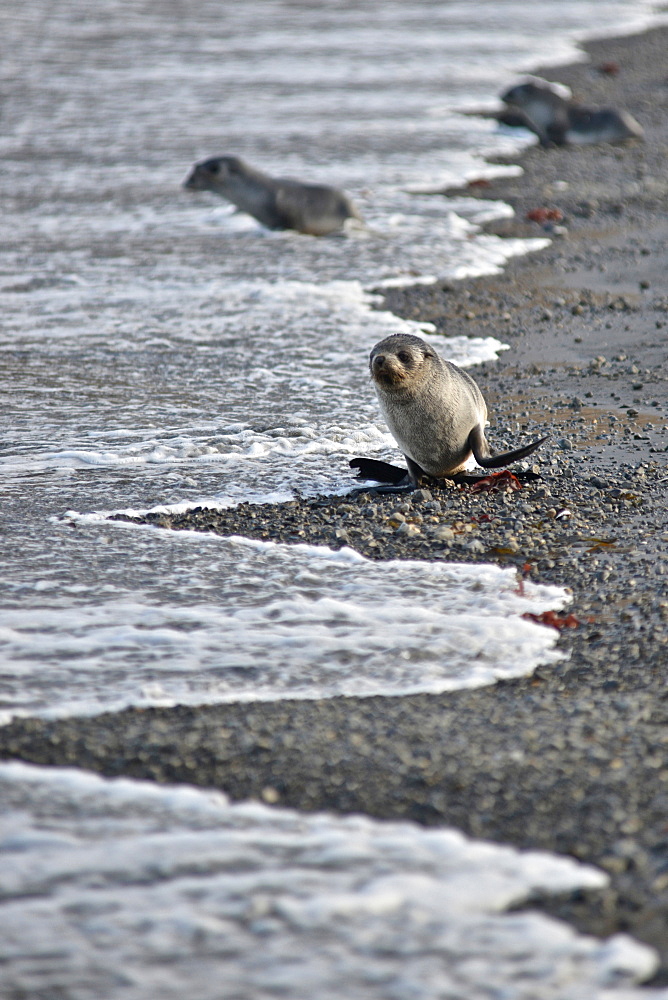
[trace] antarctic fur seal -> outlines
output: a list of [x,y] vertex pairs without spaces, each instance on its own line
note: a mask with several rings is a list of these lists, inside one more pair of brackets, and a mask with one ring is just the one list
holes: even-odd
[[[384,417],[407,461],[408,473],[403,482],[394,477],[394,486],[400,488],[406,484],[416,486],[422,477],[450,478],[463,471],[471,455],[482,468],[499,468],[520,460],[535,451],[547,438],[542,438],[513,451],[493,454],[483,432],[487,419],[487,408],[482,393],[474,380],[463,370],[439,356],[433,348],[418,336],[399,334],[387,337],[375,345],[370,354],[370,372]],[[379,463],[380,481],[391,482],[389,476],[383,476],[385,463]],[[373,471],[367,460],[360,468],[361,473]]]
[[270,229],[275,230],[293,229],[306,234],[318,236],[340,231],[348,218],[362,221],[360,214],[347,195],[333,187],[303,183],[289,178],[274,178],[252,167],[236,156],[220,156],[196,163],[183,185],[190,190],[208,190],[220,195]]
[[643,136],[643,128],[628,112],[610,108],[594,108],[579,104],[572,100],[569,89],[536,77],[528,77],[523,82],[512,87],[501,95],[501,99],[508,108],[497,116],[503,123],[511,125],[524,125],[537,135],[542,146],[574,144],[590,144],[604,142],[617,142]]

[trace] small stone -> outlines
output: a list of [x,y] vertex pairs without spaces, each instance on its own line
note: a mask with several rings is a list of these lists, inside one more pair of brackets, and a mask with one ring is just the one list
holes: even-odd
[[397,527],[401,524],[405,522],[406,518],[405,518],[404,514],[399,511],[395,511],[389,515],[388,520],[388,524],[392,527]]
[[623,858],[619,858],[611,855],[606,855],[598,859],[598,864],[608,872],[611,874],[620,874],[626,871],[628,866],[627,860]]
[[395,535],[402,537],[413,537],[420,534],[420,528],[415,524],[405,522],[400,524],[396,530]]
[[[480,540],[476,539],[472,539],[466,543],[464,547],[466,551],[475,554],[481,554],[485,552],[485,546]],[[518,547],[512,550],[517,551]]]
[[411,494],[411,498],[414,503],[421,503],[431,501],[433,498],[432,494],[429,490],[423,489],[418,489]]
[[269,786],[263,788],[261,792],[261,796],[264,801],[269,804],[274,804],[278,802],[280,798],[279,792],[273,787]]
[[433,538],[440,541],[452,541],[456,535],[450,527],[442,525],[433,530],[432,536]]

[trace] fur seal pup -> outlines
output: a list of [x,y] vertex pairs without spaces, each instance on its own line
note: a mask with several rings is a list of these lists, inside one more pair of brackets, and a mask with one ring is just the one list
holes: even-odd
[[401,334],[389,336],[375,345],[370,354],[370,371],[383,415],[408,464],[408,474],[387,489],[415,487],[423,475],[435,478],[450,478],[462,472],[471,454],[482,468],[499,468],[520,460],[535,451],[547,438],[542,438],[513,451],[495,455],[490,449],[483,430],[487,421],[487,407],[478,385],[466,372],[439,356],[431,346],[417,336]]
[[633,138],[641,138],[643,134],[642,126],[627,112],[611,108],[594,108],[579,104],[572,100],[569,89],[559,84],[554,84],[537,77],[527,77],[523,82],[510,88],[502,94],[501,98],[508,110],[500,113],[497,118],[505,124],[526,126],[537,135],[542,146],[574,144],[590,144],[604,142],[617,142]]
[[363,220],[352,201],[342,192],[330,186],[307,184],[288,178],[274,178],[254,168],[236,156],[220,156],[196,163],[183,185],[190,190],[207,190],[222,196],[242,211],[253,216],[266,227],[273,230],[293,229],[306,234],[317,236],[325,235],[342,230],[347,219]]

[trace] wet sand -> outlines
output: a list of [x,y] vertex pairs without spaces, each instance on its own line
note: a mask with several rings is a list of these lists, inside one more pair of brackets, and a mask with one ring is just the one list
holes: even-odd
[[[590,43],[591,62],[544,72],[590,102],[625,107],[644,125],[647,140],[619,146],[527,150],[523,176],[469,189],[472,196],[502,198],[516,209],[516,217],[490,227],[502,235],[543,235],[542,224],[526,219],[527,211],[544,207],[564,218],[546,222],[554,239],[548,250],[512,261],[501,276],[387,292],[384,305],[399,315],[433,322],[443,334],[496,335],[511,346],[498,361],[475,369],[490,406],[490,440],[499,448],[542,430],[552,438],[531,460],[542,477],[514,493],[481,493],[447,489],[395,499],[361,496],[195,514],[164,525],[355,547],[375,559],[394,557],[496,562],[518,566],[518,575],[571,587],[576,626],[562,630],[559,643],[569,658],[526,679],[448,695],[140,710],[62,721],[20,720],[0,730],[0,755],[51,764],[75,764],[101,772],[221,787],[234,798],[258,797],[269,803],[455,826],[477,837],[565,853],[598,865],[610,874],[609,890],[534,902],[598,935],[624,929],[661,950],[663,965],[657,981],[668,982],[668,473],[666,338],[668,334],[668,92],[666,59],[668,28],[638,36]],[[398,533],[388,516],[397,511],[415,528]],[[604,63],[618,65],[614,74],[599,71]]]

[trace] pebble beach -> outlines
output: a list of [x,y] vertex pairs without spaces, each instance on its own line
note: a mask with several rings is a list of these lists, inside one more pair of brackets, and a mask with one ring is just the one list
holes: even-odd
[[521,157],[522,175],[468,183],[467,194],[506,201],[516,214],[490,224],[489,231],[508,238],[548,237],[548,248],[511,261],[495,276],[383,290],[381,307],[407,319],[431,323],[441,336],[495,336],[510,346],[498,360],[475,368],[490,411],[490,443],[500,450],[547,433],[550,439],[523,467],[530,475],[520,489],[471,490],[468,486],[431,486],[400,496],[383,496],[351,480],[351,495],[299,498],[281,503],[141,516],[159,530],[186,530],[352,549],[373,560],[397,559],[496,564],[517,569],[518,589],[527,580],[567,587],[573,601],[553,620],[563,658],[526,678],[446,694],[139,709],[64,720],[18,719],[0,729],[2,758],[85,768],[103,774],[219,788],[235,800],[258,799],[268,804],[457,828],[476,838],[569,855],[605,870],[610,885],[530,902],[596,936],[625,931],[658,950],[663,964],[653,983],[668,984],[668,503],[668,376],[664,359],[668,323],[668,178],[668,91],[665,57],[668,27],[638,35],[586,43],[587,62],[536,71],[566,85],[589,102],[627,108],[644,126],[646,140],[618,146],[531,148]]

